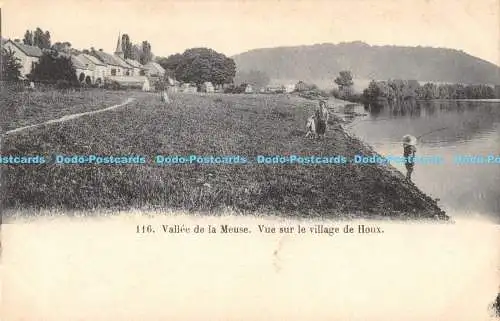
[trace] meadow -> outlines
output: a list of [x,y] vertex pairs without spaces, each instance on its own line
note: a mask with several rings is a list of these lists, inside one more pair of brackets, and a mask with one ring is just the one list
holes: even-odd
[[[143,155],[148,157],[147,164],[127,165],[68,165],[54,164],[30,165],[3,165],[5,205],[10,210],[45,210],[84,211],[145,209],[152,210],[164,209],[213,214],[228,209],[237,214],[270,214],[283,216],[343,218],[348,217],[447,218],[434,201],[405,180],[402,174],[393,169],[377,165],[342,164],[338,165],[267,165],[263,164],[219,165],[182,164],[178,165],[156,165],[152,160],[155,155],[239,155],[251,158],[257,155],[340,155],[351,157],[357,154],[371,155],[375,153],[361,142],[345,133],[336,119],[331,122],[325,140],[317,141],[305,138],[305,122],[318,103],[292,95],[213,95],[174,94],[169,105],[161,103],[158,94],[137,92],[112,93],[108,96],[123,101],[129,97],[137,98],[134,102],[118,109],[61,123],[27,130],[7,136],[2,147],[2,155],[52,155],[56,154]],[[56,113],[57,106],[48,106],[49,113]]]
[[123,92],[97,89],[83,89],[80,91],[71,91],[49,90],[45,91],[33,90],[25,90],[20,92],[16,92],[4,87],[0,91],[0,106],[2,106],[2,112],[0,116],[0,128],[1,132],[5,132],[17,128],[31,125],[62,117],[66,115],[96,110],[120,103],[123,99]]

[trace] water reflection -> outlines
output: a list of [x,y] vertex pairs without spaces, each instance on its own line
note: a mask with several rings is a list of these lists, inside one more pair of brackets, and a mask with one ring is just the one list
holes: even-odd
[[[500,223],[500,164],[477,164],[459,165],[454,163],[454,155],[500,155],[500,103],[465,101],[408,101],[403,104],[395,105],[357,107],[363,112],[369,113],[366,117],[359,119],[348,127],[350,131],[376,148],[382,155],[402,155],[401,137],[407,133],[419,137],[418,156],[441,156],[446,162],[441,165],[416,165],[414,175],[416,184],[427,193],[434,197],[441,199],[441,205],[450,211],[466,213],[476,212],[486,216],[496,217]],[[404,166],[393,164],[397,168],[404,172]]]

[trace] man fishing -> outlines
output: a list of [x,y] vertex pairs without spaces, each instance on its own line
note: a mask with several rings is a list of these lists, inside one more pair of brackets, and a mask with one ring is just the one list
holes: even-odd
[[403,147],[404,151],[403,151],[405,162],[405,166],[407,171],[406,178],[410,181],[411,181],[411,177],[414,167],[414,161],[415,155],[417,150],[416,149],[417,138],[411,135],[405,135],[403,138]]

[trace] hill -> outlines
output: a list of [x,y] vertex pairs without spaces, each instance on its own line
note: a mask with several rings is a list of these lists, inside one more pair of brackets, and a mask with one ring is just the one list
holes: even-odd
[[327,80],[331,83],[341,70],[351,70],[354,79],[374,79],[378,80],[395,79],[412,79],[423,81],[448,82],[470,84],[478,83],[495,84],[500,84],[500,67],[496,65],[458,50],[450,49],[426,47],[378,46],[372,46],[362,42],[352,42],[336,44],[319,44],[308,46],[284,47],[257,49],[236,55],[232,57],[236,63],[238,70],[243,71],[257,70],[265,72],[273,79],[289,79],[319,82]]

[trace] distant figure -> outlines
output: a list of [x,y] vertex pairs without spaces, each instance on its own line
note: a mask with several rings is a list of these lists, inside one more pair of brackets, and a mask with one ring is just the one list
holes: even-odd
[[148,79],[146,78],[144,82],[142,87],[142,91],[149,92],[150,90],[150,85]]
[[322,100],[319,101],[319,106],[322,114],[322,118],[324,119],[326,123],[328,123],[329,117],[329,113],[328,111],[326,102]]
[[325,136],[326,129],[326,122],[323,118],[320,109],[316,110],[315,114],[309,118],[306,124],[307,134],[306,132],[306,137],[310,137],[308,136],[313,135],[318,139]]
[[31,81],[30,84],[30,89],[34,90],[35,89],[35,85],[33,81]]
[[417,150],[416,147],[417,142],[417,138],[411,135],[405,135],[403,138],[403,146],[404,152],[403,152],[405,160],[405,166],[407,171],[406,178],[410,181],[411,181],[411,177],[414,167],[414,158]]
[[170,101],[166,91],[162,91],[161,96],[161,101],[168,104],[169,102],[170,104]]

